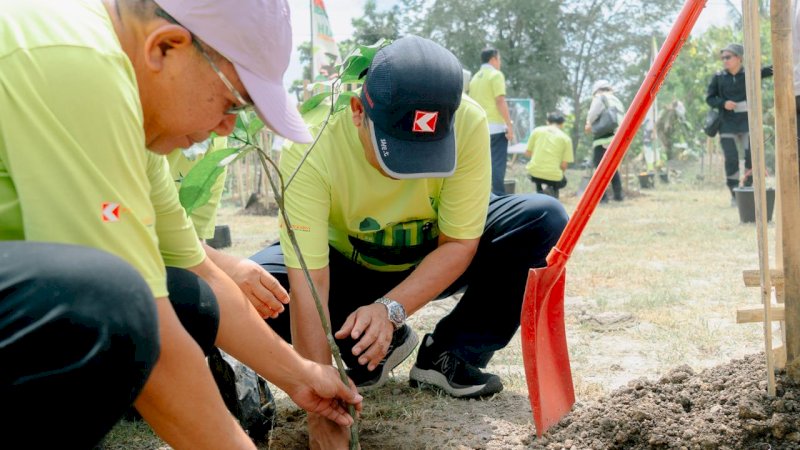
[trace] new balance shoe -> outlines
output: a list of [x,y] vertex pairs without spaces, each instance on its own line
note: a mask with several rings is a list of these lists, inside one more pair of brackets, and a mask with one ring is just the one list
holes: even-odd
[[387,382],[391,371],[409,357],[416,347],[418,343],[418,337],[414,331],[407,325],[403,325],[400,329],[396,330],[393,335],[392,341],[386,356],[373,371],[369,371],[367,366],[359,366],[347,369],[347,374],[351,378],[358,388],[360,392],[367,392],[382,386]]
[[493,374],[485,373],[451,352],[438,348],[434,342],[431,334],[427,334],[424,338],[418,354],[417,360],[410,373],[410,383],[412,387],[431,386],[439,389],[456,398],[478,398],[488,396],[502,391],[503,386],[499,377]]

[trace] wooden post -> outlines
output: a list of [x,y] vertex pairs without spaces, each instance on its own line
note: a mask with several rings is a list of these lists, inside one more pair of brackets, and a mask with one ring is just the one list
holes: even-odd
[[764,149],[760,62],[761,58],[760,43],[759,4],[757,0],[743,0],[744,36],[745,59],[744,63],[748,112],[750,146],[753,164],[754,193],[759,259],[761,297],[763,305],[764,319],[763,323],[768,384],[768,395],[775,396],[775,382],[772,337],[772,320],[771,299],[772,283],[770,277],[769,258],[767,204],[765,179],[766,171]]
[[779,162],[780,190],[783,262],[785,285],[787,369],[790,376],[796,381],[800,381],[800,180],[798,156],[795,107],[793,87],[792,26],[792,2],[785,0],[774,0],[770,2],[771,20],[772,58],[774,68],[776,135],[776,158]]

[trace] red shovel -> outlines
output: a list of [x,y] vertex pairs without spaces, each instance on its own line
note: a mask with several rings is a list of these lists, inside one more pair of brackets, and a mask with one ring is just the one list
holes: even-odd
[[547,267],[529,270],[521,318],[522,345],[526,376],[537,435],[541,436],[569,412],[575,400],[565,332],[563,307],[566,263],[643,120],[672,64],[706,4],[706,0],[686,0],[682,10],[624,118],[611,144],[585,191],[576,209],[556,245],[547,256]]

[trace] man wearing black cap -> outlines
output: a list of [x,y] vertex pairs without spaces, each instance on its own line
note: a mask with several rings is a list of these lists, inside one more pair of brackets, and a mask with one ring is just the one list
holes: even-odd
[[[495,351],[505,347],[518,328],[528,268],[542,265],[568,219],[559,202],[543,195],[490,196],[489,135],[485,113],[473,100],[462,96],[462,68],[453,54],[427,39],[409,35],[378,51],[367,73],[361,95],[350,100],[350,108],[333,114],[318,143],[286,190],[286,208],[316,288],[328,310],[335,335],[353,379],[361,390],[382,386],[392,370],[414,351],[417,337],[404,320],[431,301],[468,287],[455,308],[423,340],[410,377],[412,385],[434,386],[457,398],[489,396],[503,389],[499,377],[483,371]],[[323,363],[331,360],[308,287],[283,225],[280,244],[269,247],[253,257],[290,289],[292,299],[286,313],[268,322],[304,356]],[[311,414],[309,421],[311,443],[341,443],[347,436],[336,426]],[[298,166],[307,146],[294,144],[282,153],[281,172],[288,178]]]
[[[739,187],[740,181],[746,186],[750,186],[752,182],[752,167],[749,138],[748,113],[745,80],[745,73],[743,69],[742,60],[744,49],[742,45],[732,43],[720,51],[720,57],[723,63],[724,69],[715,73],[708,87],[706,101],[709,106],[720,110],[720,124],[719,133],[725,161],[726,183],[732,196],[731,201],[732,206],[736,206],[733,188]],[[746,175],[742,177],[739,172],[739,147],[744,149]],[[772,77],[772,66],[766,66],[761,71],[762,77]]]

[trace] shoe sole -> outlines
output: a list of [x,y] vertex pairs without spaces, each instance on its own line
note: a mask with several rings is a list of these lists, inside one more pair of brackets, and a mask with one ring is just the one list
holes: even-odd
[[376,382],[369,384],[357,386],[359,392],[368,392],[383,386],[388,380],[391,372],[412,354],[419,342],[418,336],[412,329],[406,340],[392,352],[383,366],[381,375]]
[[419,369],[416,365],[411,369],[410,376],[410,385],[415,388],[424,387],[432,387],[443,391],[449,395],[456,398],[479,398],[489,396],[500,392],[504,389],[502,383],[498,377],[492,377],[486,384],[466,387],[453,387],[442,373],[435,370],[427,370]]

